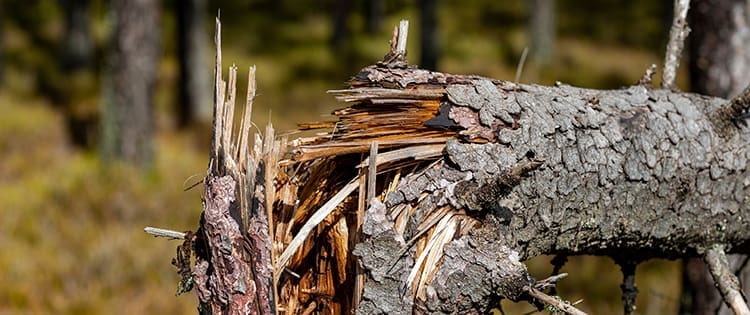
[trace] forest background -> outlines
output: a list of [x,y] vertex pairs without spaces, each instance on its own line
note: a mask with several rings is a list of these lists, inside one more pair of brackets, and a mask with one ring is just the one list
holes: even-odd
[[[211,90],[213,17],[222,10],[224,63],[240,65],[239,87],[246,86],[247,65],[257,65],[258,95],[255,102],[255,122],[261,127],[270,119],[278,130],[291,130],[296,122],[323,120],[331,110],[340,106],[325,90],[342,88],[349,77],[386,54],[392,26],[401,18],[412,21],[408,50],[410,62],[444,72],[481,75],[513,82],[524,51],[530,47],[519,82],[549,85],[557,81],[581,87],[612,89],[634,84],[651,64],[661,64],[672,15],[672,1],[631,0],[558,1],[402,1],[392,0],[262,1],[146,0],[154,18],[149,32],[157,38],[153,94],[146,105],[153,110],[153,141],[146,157],[129,160],[107,148],[105,112],[112,100],[113,62],[117,10],[124,7],[115,0],[0,0],[0,247],[0,314],[195,314],[198,300],[191,294],[174,297],[179,277],[169,262],[178,243],[154,239],[141,231],[147,224],[184,231],[198,227],[201,186],[183,191],[204,176],[208,160]],[[563,270],[576,270],[575,275],[561,282],[559,292],[572,299],[584,298],[580,308],[595,314],[620,313],[620,269],[608,258],[573,257]],[[639,314],[676,314],[680,304],[681,262],[652,261],[638,267]],[[549,257],[540,257],[528,262],[532,274],[542,279],[550,273]],[[541,3],[551,4],[541,36],[531,22]],[[533,311],[531,304],[506,305],[505,310],[510,314]],[[678,86],[690,90],[686,65],[678,76]],[[184,68],[185,51],[199,54],[198,62]],[[193,79],[200,88],[180,88]],[[198,45],[186,47],[185,35]],[[196,27],[186,33],[184,22]]]

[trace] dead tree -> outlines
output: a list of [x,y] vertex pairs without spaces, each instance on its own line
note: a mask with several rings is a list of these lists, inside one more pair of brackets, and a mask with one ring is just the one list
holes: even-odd
[[[259,313],[308,314],[378,314],[441,313],[482,314],[497,306],[501,299],[524,300],[540,306],[548,304],[570,314],[582,313],[566,302],[542,293],[565,275],[539,281],[530,275],[522,261],[543,254],[610,256],[622,264],[625,275],[626,311],[635,291],[629,289],[636,263],[653,258],[705,257],[726,300],[739,314],[748,309],[731,274],[727,274],[725,253],[747,252],[750,241],[748,164],[750,132],[744,124],[750,89],[732,101],[652,87],[649,75],[632,87],[607,91],[578,88],[562,84],[551,87],[518,84],[481,77],[440,73],[410,67],[405,60],[406,24],[395,30],[391,48],[383,61],[363,69],[349,81],[349,89],[329,91],[350,106],[335,111],[336,121],[301,124],[300,129],[323,130],[317,137],[275,140],[272,127],[250,147],[248,120],[243,121],[237,142],[232,140],[235,71],[230,70],[229,82],[223,84],[218,50],[214,140],[204,196],[204,213],[199,232],[175,235],[187,240],[177,253],[185,284],[193,283],[206,313]],[[186,255],[193,249],[197,262],[192,272]]]

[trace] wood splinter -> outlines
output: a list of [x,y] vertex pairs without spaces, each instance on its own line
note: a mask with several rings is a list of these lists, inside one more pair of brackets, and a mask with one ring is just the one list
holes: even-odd
[[738,278],[730,271],[724,248],[724,245],[716,244],[707,250],[704,259],[707,265],[716,285],[720,292],[725,302],[734,313],[740,315],[750,315],[750,310],[748,307],[746,299],[743,295],[740,287]]
[[145,227],[144,230],[145,233],[152,235],[156,237],[163,237],[176,240],[184,240],[186,236],[186,233],[166,229],[151,227]]
[[406,68],[408,65],[406,58],[407,53],[406,48],[408,33],[409,22],[406,20],[401,20],[398,26],[394,29],[391,41],[390,51],[385,55],[383,60],[378,64],[390,68]]

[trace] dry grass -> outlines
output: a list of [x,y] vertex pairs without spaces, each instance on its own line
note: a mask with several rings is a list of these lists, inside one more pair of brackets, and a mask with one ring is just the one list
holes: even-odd
[[0,145],[3,153],[0,168],[0,241],[4,248],[0,253],[0,273],[3,285],[0,289],[0,314],[179,314],[195,312],[196,302],[191,293],[175,299],[174,294],[178,278],[169,262],[177,243],[154,239],[142,233],[142,227],[150,223],[180,230],[193,228],[200,212],[199,189],[183,193],[183,180],[194,174],[204,174],[205,159],[192,148],[188,140],[182,135],[161,135],[158,141],[160,149],[156,169],[147,176],[125,166],[102,166],[92,154],[71,150],[67,145],[60,117],[45,104],[3,96],[0,100],[0,109],[3,113],[0,124]]

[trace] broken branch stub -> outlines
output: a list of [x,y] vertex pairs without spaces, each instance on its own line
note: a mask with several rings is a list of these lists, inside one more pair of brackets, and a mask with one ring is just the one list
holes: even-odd
[[737,315],[750,315],[750,310],[748,307],[747,301],[742,292],[739,281],[736,275],[732,273],[728,265],[727,259],[723,245],[714,245],[707,249],[704,259],[707,265],[716,285],[728,307]]
[[670,30],[669,40],[666,48],[665,57],[662,80],[662,88],[671,89],[675,88],[675,83],[677,71],[679,67],[680,60],[685,41],[690,31],[687,21],[687,15],[689,8],[690,0],[674,0],[673,17],[673,21]]
[[[205,188],[202,219],[195,240],[191,240],[196,257],[193,273],[193,282],[198,294],[201,313],[214,314],[274,314],[276,307],[273,283],[272,246],[269,220],[263,198],[273,186],[264,181],[255,179],[269,177],[265,174],[276,166],[268,163],[277,160],[274,156],[279,150],[260,153],[249,148],[252,101],[254,94],[254,67],[250,68],[248,99],[239,130],[239,134],[235,135],[233,126],[236,97],[236,86],[237,66],[230,67],[228,84],[222,78],[220,21],[216,19],[216,48],[214,112],[211,153],[207,175],[204,182]],[[267,137],[273,139],[272,131]]]

